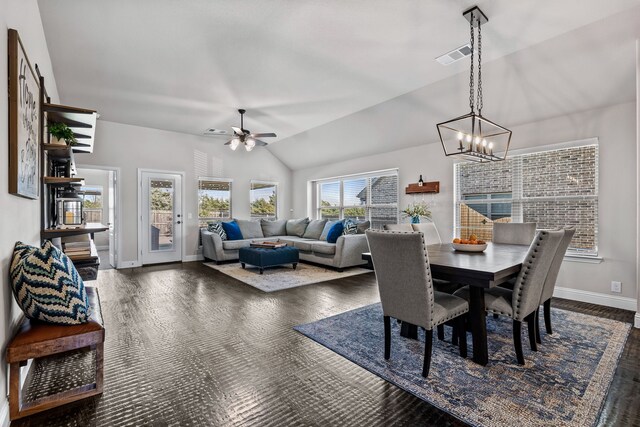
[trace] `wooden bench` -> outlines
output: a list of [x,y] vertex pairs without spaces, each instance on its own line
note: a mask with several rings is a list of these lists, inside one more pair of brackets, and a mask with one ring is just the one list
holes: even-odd
[[[105,333],[97,288],[85,287],[92,310],[90,320],[84,324],[67,326],[50,324],[24,319],[17,334],[9,344],[6,350],[6,360],[10,365],[10,419],[14,420],[75,401],[103,393],[103,357]],[[85,385],[27,402],[23,402],[20,377],[20,366],[26,364],[29,359],[36,359],[84,348],[95,349],[96,370],[94,383]]]

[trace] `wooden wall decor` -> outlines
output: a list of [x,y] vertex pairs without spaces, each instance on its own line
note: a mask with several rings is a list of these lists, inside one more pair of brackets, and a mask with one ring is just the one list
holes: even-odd
[[16,30],[8,29],[8,47],[9,112],[9,193],[31,199],[37,199],[39,195],[40,179],[40,137],[41,133],[40,92],[39,80],[30,64],[22,43]]
[[410,184],[406,187],[405,192],[407,194],[432,193],[439,193],[439,181],[435,181],[433,182],[426,182],[421,186],[418,185],[418,183],[414,183]]

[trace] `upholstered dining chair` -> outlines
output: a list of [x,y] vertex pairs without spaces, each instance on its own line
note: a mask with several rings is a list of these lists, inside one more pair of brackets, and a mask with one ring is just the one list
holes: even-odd
[[[572,239],[575,233],[575,227],[565,227],[563,237],[557,249],[544,284],[539,305],[544,305],[544,319],[547,334],[552,334],[551,317],[550,313],[551,301],[560,269],[566,253]],[[537,342],[542,343],[538,333]]]
[[413,231],[418,231],[423,233],[424,235],[426,245],[437,244],[442,243],[441,238],[435,225],[435,223],[431,222],[423,222],[425,223],[411,224]]
[[[460,327],[464,326],[464,314],[469,311],[468,301],[455,296],[434,291],[432,281],[430,266],[423,233],[367,230],[366,234],[370,249],[384,316],[385,349],[384,354],[385,359],[390,359],[391,337],[390,317],[425,328],[425,349],[422,376],[427,378],[429,371],[432,351],[433,329],[439,325],[455,319]],[[460,356],[467,357],[466,340],[461,339],[459,346]]]
[[495,243],[525,245],[530,245],[536,233],[536,223],[493,223],[493,233],[492,242]]
[[[533,239],[515,283],[513,290],[500,287],[489,288],[484,290],[486,310],[501,315],[505,315],[513,319],[513,339],[518,364],[525,365],[521,339],[521,326],[523,321],[527,321],[531,349],[537,352],[536,333],[536,315],[547,276],[560,242],[564,235],[564,230],[557,231],[539,230]],[[469,287],[464,287],[453,294],[469,300]]]

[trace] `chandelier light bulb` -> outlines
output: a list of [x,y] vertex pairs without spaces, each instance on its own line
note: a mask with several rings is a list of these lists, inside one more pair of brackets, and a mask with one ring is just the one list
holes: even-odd
[[472,136],[471,135],[467,135],[466,137],[466,141],[469,142],[473,141],[472,140]]
[[488,148],[491,149],[493,149],[494,144],[492,143],[494,142],[489,142],[488,144]]
[[464,136],[462,133],[463,132],[458,132],[457,134],[457,138],[459,141],[463,141],[462,140]]
[[476,136],[474,140],[474,142],[476,145],[480,143],[480,137]]
[[486,147],[487,146],[487,142],[486,139],[483,139],[482,142],[483,147]]

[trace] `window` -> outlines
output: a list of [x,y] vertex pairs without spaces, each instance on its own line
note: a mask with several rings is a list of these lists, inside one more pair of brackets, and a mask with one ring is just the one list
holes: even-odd
[[83,213],[84,213],[86,222],[93,222],[102,223],[103,210],[102,197],[102,191],[104,189],[100,186],[83,186],[80,190],[83,201]]
[[278,211],[277,206],[277,192],[278,184],[274,182],[251,181],[250,196],[251,219],[261,218],[277,219],[277,215]]
[[200,227],[206,227],[208,221],[213,221],[227,219],[231,219],[231,188],[232,182],[230,179],[216,178],[204,178],[200,177],[198,181],[198,218]]
[[333,220],[350,218],[358,221],[369,220],[372,228],[382,228],[383,224],[398,223],[398,178],[396,170],[334,178],[316,182],[317,202],[317,218]]
[[555,228],[572,225],[576,226],[576,232],[569,248],[569,253],[597,256],[598,168],[598,144],[592,144],[511,156],[507,161],[491,163],[457,163],[454,169],[456,188],[454,195],[455,205],[456,236],[475,234],[482,239],[491,240],[493,222],[536,222],[539,229]]

